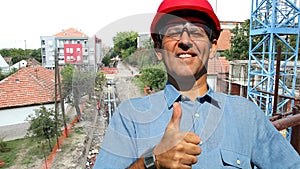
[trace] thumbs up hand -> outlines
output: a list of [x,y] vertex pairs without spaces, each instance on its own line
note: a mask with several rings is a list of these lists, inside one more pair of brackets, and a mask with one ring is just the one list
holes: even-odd
[[156,156],[156,168],[172,168],[176,169],[176,168],[180,169],[191,168],[192,164],[197,163],[197,155],[201,154],[201,149],[198,145],[200,142],[200,137],[192,132],[180,132],[180,123],[182,115],[181,105],[177,102],[173,104],[173,115],[170,121],[165,130],[164,136],[162,138],[159,144],[155,147],[153,151]]

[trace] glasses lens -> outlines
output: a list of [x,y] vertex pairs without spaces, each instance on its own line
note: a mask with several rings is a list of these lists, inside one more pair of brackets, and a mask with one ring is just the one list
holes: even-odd
[[161,35],[168,40],[172,40],[176,41],[180,40],[181,36],[185,30],[188,34],[191,40],[195,41],[200,40],[202,40],[209,37],[211,34],[211,29],[207,26],[203,24],[199,23],[192,23],[186,22],[188,23],[175,23],[166,25],[160,32]]

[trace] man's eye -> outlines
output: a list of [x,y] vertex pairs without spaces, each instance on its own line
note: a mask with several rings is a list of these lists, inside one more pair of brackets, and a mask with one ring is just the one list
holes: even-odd
[[179,36],[181,32],[176,30],[172,30],[167,32],[167,36],[174,37],[178,36],[178,34]]
[[206,35],[202,32],[198,31],[194,31],[189,33],[195,37],[203,37]]

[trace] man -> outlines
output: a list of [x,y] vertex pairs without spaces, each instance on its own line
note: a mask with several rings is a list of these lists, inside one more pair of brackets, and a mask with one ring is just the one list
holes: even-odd
[[220,93],[213,92],[207,83],[207,63],[209,58],[214,56],[217,48],[217,40],[221,31],[219,21],[210,4],[205,0],[164,0],[158,9],[151,26],[152,38],[154,42],[158,59],[164,62],[167,72],[168,81],[164,90],[142,98],[135,98],[127,100],[120,104],[113,117],[108,129],[94,168],[134,168],[138,169],[147,168],[176,168],[181,169],[190,168],[205,169],[228,168],[253,168],[254,166],[265,169],[271,169],[300,168],[300,157],[283,136],[279,133],[256,105],[244,98],[236,96],[230,96]]

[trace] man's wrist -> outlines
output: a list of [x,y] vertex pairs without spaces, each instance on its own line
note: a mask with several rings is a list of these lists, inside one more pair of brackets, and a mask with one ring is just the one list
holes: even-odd
[[154,147],[153,147],[149,149],[144,153],[144,163],[145,169],[156,169],[156,158],[154,153],[153,152]]

